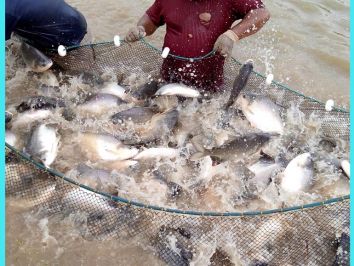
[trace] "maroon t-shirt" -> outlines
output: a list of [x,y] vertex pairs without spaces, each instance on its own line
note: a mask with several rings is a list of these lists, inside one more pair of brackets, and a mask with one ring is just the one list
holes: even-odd
[[[166,24],[166,33],[164,43],[164,47],[169,47],[172,54],[190,58],[200,57],[209,53],[213,48],[215,42],[219,36],[230,28],[233,22],[244,17],[250,10],[260,8],[264,6],[261,0],[155,0],[154,4],[147,10],[147,14],[156,26],[160,26]],[[161,72],[163,78],[169,82],[182,82],[203,89],[216,91],[223,83],[223,70],[224,58],[218,54],[207,59],[199,60],[192,62],[173,58],[170,56],[164,60]]]

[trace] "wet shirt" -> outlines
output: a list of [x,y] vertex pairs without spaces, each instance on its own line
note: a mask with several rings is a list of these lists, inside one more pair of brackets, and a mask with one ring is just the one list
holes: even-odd
[[56,47],[60,44],[67,46],[76,45],[80,43],[86,33],[87,27],[86,21],[82,14],[62,0],[6,0],[6,8],[5,39],[8,40],[13,32],[26,39],[35,46],[41,48],[51,48]]
[[[160,0],[156,0],[152,6],[146,12],[149,17],[156,26],[161,26],[166,24],[166,33],[164,41],[164,47],[169,47],[172,54],[190,58],[200,57],[209,53],[213,48],[215,42],[220,35],[229,29],[234,21],[244,18],[246,14],[250,11],[264,6],[261,0]],[[188,85],[192,85],[200,88],[207,87],[208,90],[216,90],[222,85],[223,79],[223,67],[224,59],[220,54],[200,61],[191,62],[175,59],[169,57],[163,61],[162,74],[164,79],[170,82],[177,82],[182,81]]]

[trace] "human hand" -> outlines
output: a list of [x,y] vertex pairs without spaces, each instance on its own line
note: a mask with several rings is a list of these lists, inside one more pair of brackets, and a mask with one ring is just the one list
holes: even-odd
[[214,45],[214,50],[219,53],[225,57],[229,57],[231,54],[233,47],[234,42],[238,41],[238,39],[237,35],[230,30],[228,30],[228,31],[220,35],[216,41]]
[[135,27],[130,29],[126,35],[125,37],[125,41],[129,42],[133,42],[137,41],[143,37],[147,36],[146,35],[145,28],[142,26],[137,26]]

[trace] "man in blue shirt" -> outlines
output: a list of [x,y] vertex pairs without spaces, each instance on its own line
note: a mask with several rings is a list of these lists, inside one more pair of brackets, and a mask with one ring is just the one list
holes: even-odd
[[14,33],[20,37],[34,49],[41,51],[48,49],[56,49],[59,45],[70,46],[79,44],[87,32],[87,24],[83,15],[78,11],[69,5],[63,0],[6,0],[6,13],[5,36],[6,40],[10,39],[12,33]]

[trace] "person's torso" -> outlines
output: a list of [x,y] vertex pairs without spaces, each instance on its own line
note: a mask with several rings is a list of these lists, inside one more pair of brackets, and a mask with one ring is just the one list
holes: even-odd
[[233,10],[231,1],[225,0],[162,0],[162,12],[166,26],[166,33],[164,45],[170,48],[172,53],[182,56],[189,57],[199,57],[211,51],[216,40],[221,34],[228,30],[236,18],[233,14]]

